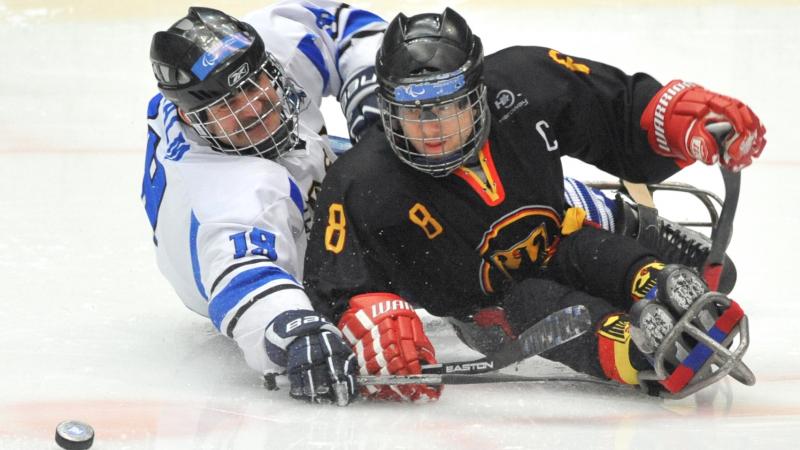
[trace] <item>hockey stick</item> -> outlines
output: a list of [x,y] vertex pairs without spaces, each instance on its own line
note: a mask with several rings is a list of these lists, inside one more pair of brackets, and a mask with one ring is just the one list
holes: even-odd
[[[414,375],[395,375],[357,376],[358,383],[365,385],[434,384],[468,384],[525,381],[569,381],[554,377],[540,378],[498,374],[482,376],[477,375],[501,369],[515,363],[540,354],[578,337],[590,330],[592,326],[591,317],[587,308],[583,305],[568,306],[551,314],[524,331],[516,339],[505,344],[495,353],[476,360],[427,365],[422,367],[422,374]],[[267,390],[277,390],[276,376],[286,373],[264,373],[264,385]],[[516,377],[514,380],[507,377]]]
[[591,329],[592,323],[588,309],[582,305],[568,307],[553,313],[521,333],[517,339],[507,343],[496,352],[480,359],[469,361],[454,362],[423,366],[421,375],[392,375],[358,376],[358,382],[365,385],[410,384],[465,384],[503,382],[494,380],[502,379],[505,375],[497,374],[487,377],[476,377],[476,375],[501,369],[515,363],[540,354],[582,335]]
[[[712,242],[711,249],[704,266],[703,275],[710,289],[714,292],[718,289],[726,251],[731,239],[733,230],[733,222],[738,203],[741,180],[741,173],[731,171],[720,164],[720,169],[723,179],[725,190],[725,197],[719,219],[712,232],[711,238]],[[706,129],[713,135],[717,142],[721,159],[723,150],[723,142],[732,129],[731,125],[724,122],[707,125]]]
[[[704,267],[703,277],[712,291],[717,291],[721,277],[726,251],[732,237],[734,216],[738,205],[741,183],[741,172],[736,172],[729,170],[720,164],[720,168],[725,189],[725,196],[723,205],[717,225],[712,232],[712,246]],[[708,125],[707,129],[716,139],[720,154],[720,159],[724,157],[723,142],[732,130],[730,123],[723,122]],[[735,379],[746,385],[753,385],[755,381],[755,374],[740,360],[728,373]],[[744,338],[744,344],[739,344],[747,349],[747,338]],[[747,318],[743,317],[744,325],[747,326]]]
[[[698,298],[664,337],[654,357],[654,372],[639,372],[641,386],[648,386],[642,380],[657,380],[668,390],[659,394],[663,398],[680,399],[690,395],[730,374],[733,378],[747,385],[755,384],[755,375],[741,360],[749,344],[748,322],[740,308],[724,295],[716,292],[710,292]],[[725,258],[725,253],[731,239],[734,219],[739,197],[741,175],[724,167],[720,161],[720,167],[725,189],[725,197],[720,214],[711,236],[712,242],[710,251],[703,268],[703,277],[711,291],[718,289]],[[698,341],[686,357],[681,357],[679,367],[670,373],[665,368],[662,348],[672,348],[683,333],[689,334]],[[716,308],[721,306],[725,311],[708,331],[698,329],[689,322],[698,317],[703,308]],[[719,148],[720,158],[724,158],[724,142],[733,128],[728,122],[709,124],[706,129],[715,139]],[[728,350],[736,333],[740,335],[740,342],[733,352]],[[730,359],[724,360],[718,357],[717,352],[727,354]],[[718,370],[711,369],[715,364]]]
[[359,383],[366,385],[391,385],[420,384],[435,385],[439,384],[456,385],[527,382],[540,383],[565,382],[576,382],[601,385],[618,388],[627,386],[614,382],[586,376],[526,376],[498,373],[487,373],[485,374],[430,374],[408,375],[362,376],[357,377]]

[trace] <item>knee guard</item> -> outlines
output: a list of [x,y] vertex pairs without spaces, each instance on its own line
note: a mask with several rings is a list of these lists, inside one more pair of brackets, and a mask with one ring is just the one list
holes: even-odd
[[631,344],[631,333],[630,320],[627,314],[619,313],[612,313],[601,320],[596,331],[598,346],[598,359],[605,376],[609,379],[625,384],[639,384],[639,370],[637,367],[647,366],[641,353],[637,351],[637,347]]

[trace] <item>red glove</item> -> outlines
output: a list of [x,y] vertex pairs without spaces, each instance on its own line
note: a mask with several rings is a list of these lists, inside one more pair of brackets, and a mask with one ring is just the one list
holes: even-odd
[[752,110],[738,100],[708,91],[698,85],[678,80],[673,80],[656,94],[646,108],[640,119],[640,126],[647,132],[650,145],[657,154],[677,159],[679,166],[684,167],[697,160],[711,165],[719,160],[719,150],[715,139],[705,128],[708,123],[728,122],[734,128],[724,142],[724,150],[721,164],[730,170],[737,171],[751,163],[752,159],[760,155],[766,143],[765,135],[766,130]]
[[[355,296],[350,301],[350,307],[343,315],[338,325],[358,359],[360,373],[365,375],[389,374],[398,375],[421,374],[421,364],[436,364],[435,353],[432,345],[425,334],[421,321],[411,305],[398,296],[390,293],[369,293]],[[421,399],[435,400],[439,398],[442,386],[411,385],[399,386],[363,386],[362,390],[370,398],[413,401]]]

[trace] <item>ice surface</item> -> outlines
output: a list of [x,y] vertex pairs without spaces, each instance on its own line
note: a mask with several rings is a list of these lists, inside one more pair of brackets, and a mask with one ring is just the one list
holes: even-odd
[[[543,2],[449,2],[467,16],[489,52],[512,44],[538,44],[613,64],[628,72],[647,71],[663,81],[679,76],[746,100],[769,127],[769,144],[763,158],[743,174],[742,193],[731,250],[741,275],[733,296],[750,316],[752,344],[746,360],[759,379],[754,388],[726,382],[681,401],[659,401],[625,390],[586,385],[509,385],[449,386],[436,404],[383,404],[362,402],[346,408],[308,406],[289,399],[286,390],[266,392],[229,341],[216,335],[209,322],[185,309],[156,269],[148,223],[139,200],[145,136],[145,104],[154,90],[147,58],[150,35],[182,14],[187,3],[168,1],[115,6],[95,0],[19,1],[0,1],[0,33],[5,64],[0,80],[0,286],[3,324],[0,330],[0,449],[52,449],[55,425],[70,418],[85,421],[95,428],[97,449],[195,449],[310,448],[379,449],[424,448],[504,449],[795,448],[800,422],[800,358],[795,276],[800,195],[796,119],[800,6],[793,2],[678,3],[670,7],[652,6],[655,2],[563,2],[558,8]],[[715,168],[693,167],[676,178],[721,192],[721,182]],[[442,327],[432,336],[443,361],[471,354]],[[520,365],[519,374],[564,373],[562,367],[537,359]],[[445,2],[410,1],[407,12],[440,11]],[[585,178],[601,178],[602,174],[570,161],[567,171]],[[361,2],[390,17],[398,11],[391,1]],[[258,4],[239,1],[231,11],[240,14]],[[684,205],[668,199],[663,206],[680,212]],[[334,105],[325,105],[328,116],[339,113]],[[343,130],[341,119],[331,120],[333,129]]]

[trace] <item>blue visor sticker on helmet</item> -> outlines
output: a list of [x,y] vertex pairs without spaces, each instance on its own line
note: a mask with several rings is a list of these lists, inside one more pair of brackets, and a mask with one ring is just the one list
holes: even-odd
[[464,75],[461,74],[453,78],[432,83],[424,83],[412,84],[396,87],[394,93],[395,99],[402,102],[422,100],[428,100],[450,95],[458,91],[465,86]]
[[228,36],[215,44],[213,48],[203,54],[193,65],[192,71],[200,80],[204,80],[212,70],[225,60],[232,54],[238,50],[249,47],[254,41],[241,33],[237,33]]

